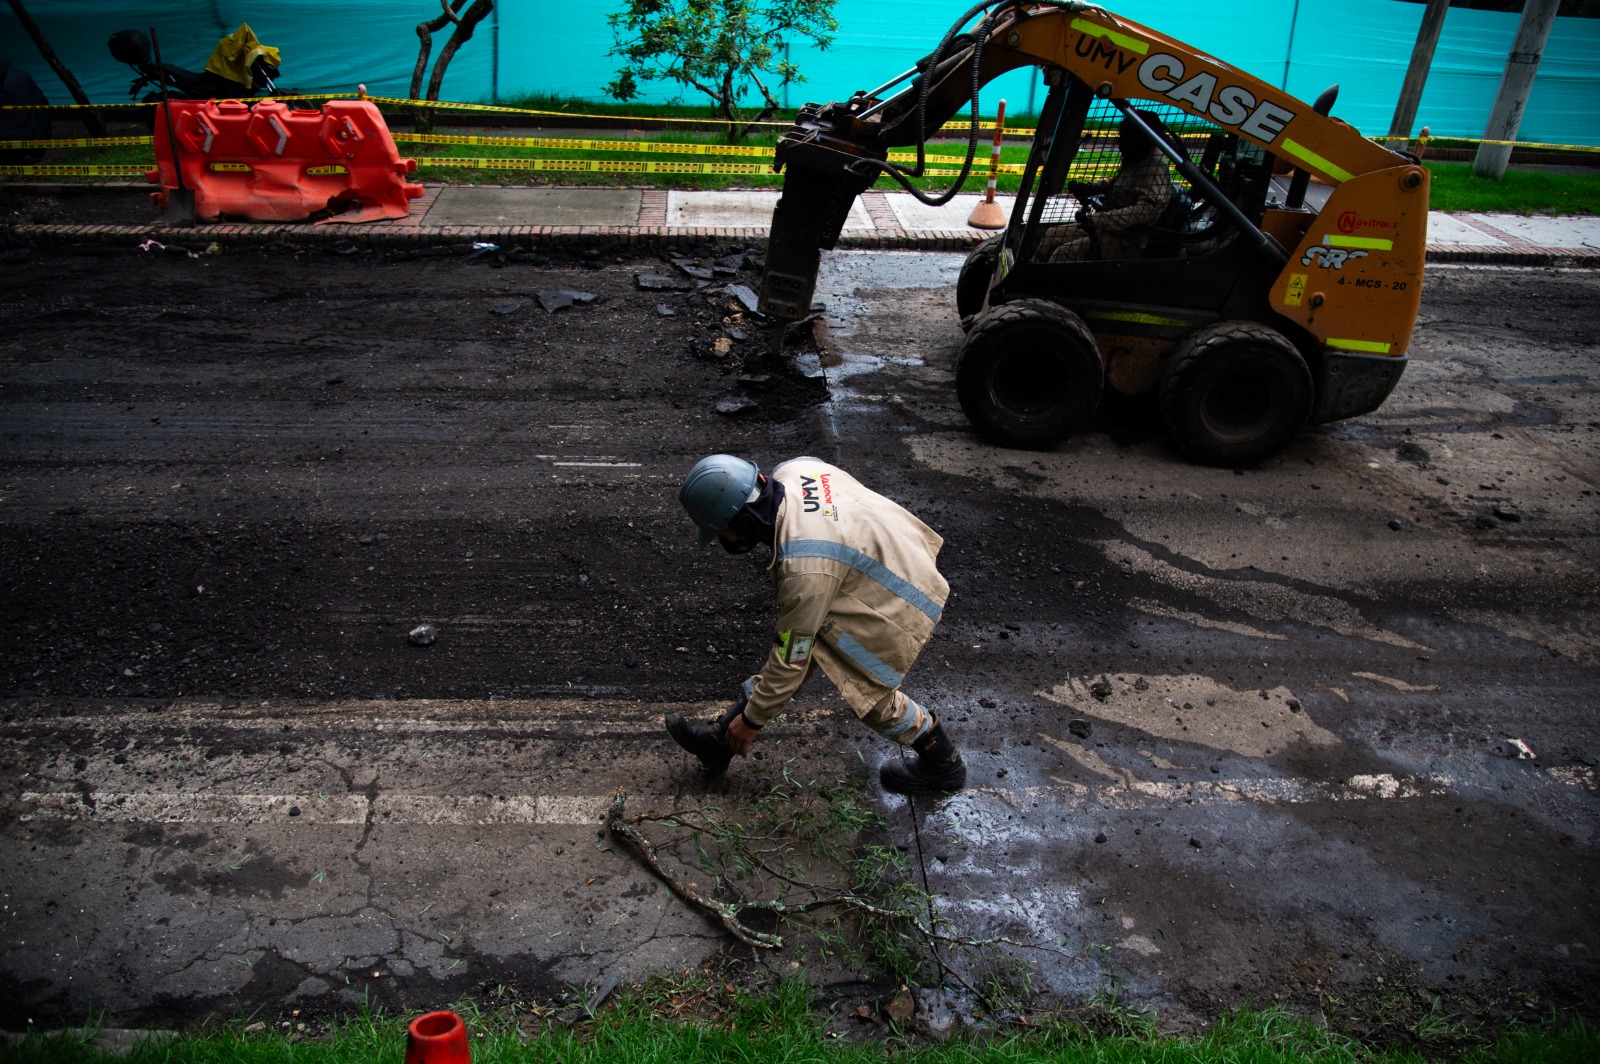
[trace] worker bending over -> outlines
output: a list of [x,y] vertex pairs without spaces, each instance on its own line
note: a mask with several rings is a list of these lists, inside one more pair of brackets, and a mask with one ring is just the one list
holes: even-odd
[[949,587],[935,566],[943,539],[908,510],[869,489],[840,468],[810,457],[783,462],[768,477],[746,459],[720,454],[701,459],[686,476],[678,498],[696,525],[701,548],[716,540],[730,553],[744,553],[763,543],[773,550],[768,572],[779,602],[775,641],[761,670],[744,682],[739,696],[715,725],[688,721],[679,713],[667,717],[668,733],[715,775],[725,771],[734,755],[747,756],[762,727],[785,708],[817,663],[861,721],[874,731],[917,752],[916,760],[885,763],[879,774],[884,788],[903,793],[959,790],[965,786],[966,767],[937,718],[900,690],[902,679],[938,625]]

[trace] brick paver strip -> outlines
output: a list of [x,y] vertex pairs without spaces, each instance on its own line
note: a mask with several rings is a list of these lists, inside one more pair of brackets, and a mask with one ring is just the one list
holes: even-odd
[[[445,186],[429,186],[405,217],[369,223],[207,223],[188,229],[168,227],[163,219],[135,225],[106,225],[19,223],[0,226],[0,247],[39,245],[133,245],[152,238],[163,244],[256,246],[276,243],[296,245],[351,244],[374,248],[474,242],[528,246],[538,243],[577,245],[598,243],[674,247],[714,240],[748,242],[768,239],[766,227],[669,227],[666,190],[644,189],[637,226],[466,225],[426,226],[421,221]],[[842,230],[837,246],[858,249],[903,249],[966,252],[993,233],[981,229],[905,230],[885,194],[871,189],[859,197],[874,228]],[[1542,248],[1469,215],[1455,215],[1460,221],[1503,242],[1503,246],[1434,244],[1425,253],[1429,263],[1474,263],[1537,266],[1600,266],[1600,247]],[[98,187],[129,192],[146,185],[126,181]],[[58,186],[40,184],[28,186],[45,192]],[[80,191],[85,186],[59,186]]]

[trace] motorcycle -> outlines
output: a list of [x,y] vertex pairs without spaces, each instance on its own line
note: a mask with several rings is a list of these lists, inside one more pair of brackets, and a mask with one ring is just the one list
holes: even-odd
[[262,44],[247,24],[241,24],[238,30],[220,40],[202,71],[193,71],[153,59],[151,41],[147,34],[138,30],[122,30],[109,37],[108,47],[114,59],[128,65],[139,75],[130,86],[129,95],[134,98],[149,85],[157,88],[146,94],[142,102],[151,103],[166,98],[185,100],[232,99],[275,94],[280,58],[278,49]]

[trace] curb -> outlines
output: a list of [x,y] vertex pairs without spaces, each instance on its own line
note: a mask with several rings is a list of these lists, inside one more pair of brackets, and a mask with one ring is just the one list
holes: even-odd
[[[160,224],[140,225],[15,224],[0,229],[0,247],[135,245],[146,240],[187,245],[196,243],[238,247],[313,246],[402,249],[458,243],[492,243],[502,247],[546,245],[569,247],[631,245],[681,248],[709,241],[764,242],[770,237],[767,228],[685,228],[604,226],[410,226],[392,229],[360,228],[340,225],[231,223],[175,228]],[[1427,248],[1426,262],[1433,264],[1466,264],[1535,267],[1600,268],[1600,248],[1434,246]],[[894,231],[844,231],[836,246],[857,250],[968,251],[991,234],[985,230]]]

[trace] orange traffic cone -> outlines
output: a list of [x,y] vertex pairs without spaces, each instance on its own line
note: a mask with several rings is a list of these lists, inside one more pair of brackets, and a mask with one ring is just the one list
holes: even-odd
[[968,225],[973,228],[990,229],[1002,229],[1006,227],[1007,221],[1005,213],[995,200],[998,167],[1000,159],[1004,124],[1005,101],[1001,100],[998,106],[989,175],[984,199],[973,210],[969,217]]
[[409,1024],[405,1064],[470,1064],[470,1052],[466,1028],[461,1018],[452,1011],[438,1011],[419,1016]]

